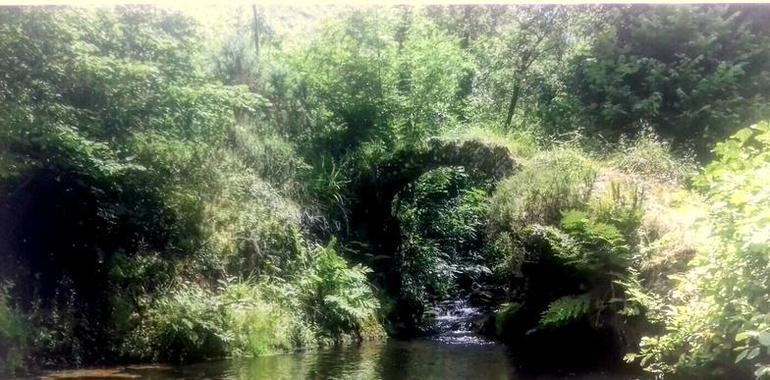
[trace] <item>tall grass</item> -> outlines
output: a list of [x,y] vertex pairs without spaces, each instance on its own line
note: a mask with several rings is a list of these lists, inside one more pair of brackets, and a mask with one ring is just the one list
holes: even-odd
[[539,131],[532,129],[517,129],[510,131],[503,130],[496,126],[493,126],[482,123],[475,123],[477,124],[465,125],[450,130],[441,135],[441,138],[457,140],[476,140],[494,146],[502,146],[507,148],[514,158],[521,160],[526,160],[534,156],[539,150],[539,146],[541,138]]
[[697,173],[698,167],[692,154],[685,151],[675,152],[668,142],[661,139],[651,131],[645,131],[634,140],[622,139],[609,157],[610,163],[614,166],[627,173],[650,180],[675,184],[684,184]]
[[184,362],[227,356],[257,356],[294,349],[313,343],[312,340],[300,341],[296,340],[297,330],[308,329],[300,314],[265,296],[261,285],[252,281],[221,281],[218,287],[211,289],[199,284],[183,283],[154,302],[124,344],[124,350],[130,356],[143,359]]
[[568,147],[557,147],[552,149],[536,154],[521,171],[510,177],[500,184],[491,201],[490,216],[493,228],[500,230],[520,228],[530,223],[553,224],[559,221],[563,209],[585,209],[591,195],[598,168],[597,163],[580,150]]

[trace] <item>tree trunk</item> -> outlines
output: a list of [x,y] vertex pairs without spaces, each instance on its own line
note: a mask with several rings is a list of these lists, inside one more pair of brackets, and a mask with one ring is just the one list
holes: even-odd
[[506,121],[504,125],[505,129],[509,129],[511,124],[512,120],[517,104],[520,93],[520,81],[517,79],[514,83],[513,91],[509,105],[508,110]]

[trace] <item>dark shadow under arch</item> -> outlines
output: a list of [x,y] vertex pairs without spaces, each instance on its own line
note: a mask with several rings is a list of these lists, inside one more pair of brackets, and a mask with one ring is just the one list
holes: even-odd
[[[400,290],[400,276],[391,259],[396,254],[401,243],[400,223],[394,214],[393,205],[395,197],[408,185],[429,171],[441,167],[462,166],[474,182],[494,184],[514,173],[520,166],[506,147],[475,140],[452,140],[435,138],[428,141],[425,146],[400,149],[394,152],[366,176],[358,180],[353,188],[353,199],[346,241],[363,245],[368,253],[381,259],[368,263],[379,276],[379,285],[392,295],[398,294]],[[401,305],[404,310],[411,310],[407,305]]]

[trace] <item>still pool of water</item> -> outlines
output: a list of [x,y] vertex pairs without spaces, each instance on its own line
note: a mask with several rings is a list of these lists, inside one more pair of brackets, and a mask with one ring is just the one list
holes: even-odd
[[464,337],[458,340],[444,339],[432,339],[403,341],[389,340],[311,352],[269,356],[243,360],[229,360],[208,362],[176,367],[153,366],[137,367],[125,367],[102,370],[63,371],[49,374],[46,379],[76,379],[80,380],[109,379],[136,379],[159,380],[186,379],[250,380],[315,379],[383,379],[387,380],[472,379],[558,379],[567,378],[619,380],[620,376],[596,375],[576,377],[568,376],[543,376],[533,377],[516,375],[512,361],[504,345]]

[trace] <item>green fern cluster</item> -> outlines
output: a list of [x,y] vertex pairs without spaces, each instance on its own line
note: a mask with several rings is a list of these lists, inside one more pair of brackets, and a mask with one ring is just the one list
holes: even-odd
[[558,327],[563,326],[582,318],[589,312],[591,302],[591,298],[589,294],[584,294],[579,296],[564,296],[550,303],[545,311],[541,314],[541,318],[539,322],[539,327]]
[[567,211],[563,215],[560,225],[561,229],[575,241],[579,252],[579,259],[567,262],[582,271],[596,274],[622,271],[630,265],[631,252],[623,234],[613,225],[597,221],[586,212],[578,211]]
[[131,321],[134,325],[122,349],[127,356],[138,359],[185,361],[226,356],[256,356],[306,347],[350,337],[366,338],[381,334],[376,317],[380,306],[366,278],[371,270],[361,265],[352,266],[337,254],[335,247],[336,241],[332,241],[328,246],[309,248],[301,247],[290,274],[284,272],[284,277],[259,281],[228,278],[220,281],[216,288],[190,282],[179,283],[145,307],[143,319]]
[[590,315],[598,317],[591,322],[596,326],[602,323],[598,316],[607,311],[618,311],[624,297],[625,290],[622,284],[626,283],[633,274],[631,270],[632,255],[623,233],[614,225],[598,221],[595,216],[583,211],[571,210],[564,212],[558,227],[553,226],[535,225],[528,228],[525,234],[528,242],[540,242],[530,247],[530,255],[539,252],[555,259],[558,265],[568,268],[577,276],[578,283],[573,294],[568,294],[550,302],[540,318],[537,328],[550,328],[563,326]]
[[308,280],[304,281],[302,287],[305,292],[305,307],[309,309],[310,315],[314,316],[316,322],[323,326],[326,330],[335,334],[357,332],[365,325],[376,318],[376,312],[379,308],[379,303],[372,293],[367,277],[371,270],[359,264],[351,267],[345,260],[338,255],[335,249],[336,242],[332,241],[329,245],[317,250],[316,260],[306,273]]

